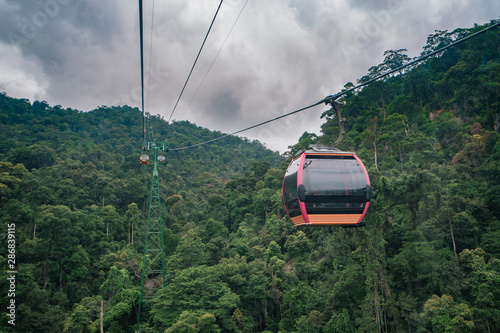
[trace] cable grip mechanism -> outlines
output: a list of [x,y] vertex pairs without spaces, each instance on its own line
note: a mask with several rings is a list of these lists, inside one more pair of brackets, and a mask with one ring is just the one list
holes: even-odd
[[[339,137],[336,142],[331,145],[332,148],[336,147],[337,145],[341,143],[345,135],[345,131],[344,126],[346,121],[341,115],[339,104],[340,103],[335,100],[341,96],[333,95],[329,95],[331,96],[327,96],[324,100],[326,105],[330,105],[335,109],[339,127],[340,130]],[[346,105],[346,103],[341,101],[340,105]]]

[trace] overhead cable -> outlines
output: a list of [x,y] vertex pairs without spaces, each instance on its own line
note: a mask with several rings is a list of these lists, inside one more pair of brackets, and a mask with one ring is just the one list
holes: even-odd
[[197,94],[204,82],[212,68],[222,49],[227,41],[229,37],[240,17],[248,2],[248,0],[246,0],[246,1],[239,13],[237,17],[227,35],[218,51],[208,69],[205,75],[202,80],[198,86],[198,87],[190,101],[186,109],[189,109],[190,106]]
[[139,0],[139,17],[140,39],[140,60],[141,82],[141,107],[143,115],[143,143],[147,142],[146,141],[146,127],[145,120],[144,97],[144,71],[143,48],[143,1]]
[[154,21],[154,10],[155,2],[156,1],[152,0],[151,19],[150,37],[149,58],[148,80],[147,89],[146,108],[149,109],[150,95],[151,80],[152,74],[151,76],[152,68],[152,63],[153,45],[153,41]]
[[457,45],[488,31],[500,26],[500,22],[499,22],[484,29],[470,35],[454,42],[448,45],[412,61],[405,64],[399,67],[360,84],[347,90],[341,92],[334,95],[327,96],[323,101],[326,103],[332,100],[335,100],[346,94],[369,84],[380,79],[390,75],[403,69],[407,67],[422,61],[430,57],[440,53],[447,49]]
[[170,151],[177,151],[192,148],[213,142],[225,138],[229,136],[235,135],[248,130],[258,127],[277,120],[284,118],[293,114],[298,113],[323,103],[325,102],[323,100],[321,101],[311,105],[291,112],[257,124],[240,130],[232,133],[226,134],[220,137],[215,138],[207,141],[192,145],[186,146],[186,147],[167,149]]
[[[156,1],[152,0],[151,17],[150,41],[149,60],[148,82],[147,89],[147,109],[149,109],[150,95],[152,65],[153,43],[154,21],[154,14],[155,2]],[[148,118],[147,124],[147,128],[149,136],[149,140],[154,143],[155,141],[154,135],[153,132],[152,121]],[[148,117],[150,116],[148,112]]]
[[234,132],[210,140],[179,148],[172,148],[168,151],[177,151],[197,147],[203,145],[234,135],[269,123],[289,116],[301,112],[318,105],[323,104],[332,104],[334,101],[350,92],[360,88],[389,75],[428,58],[456,45],[466,41],[488,31],[500,26],[500,21],[486,28],[461,39],[419,58],[399,67],[388,72],[380,75],[368,81],[351,88],[327,97],[316,103],[311,105],[274,118]]
[[179,96],[172,111],[168,120],[168,122],[170,121],[182,96],[185,89],[192,73],[199,57],[201,53],[209,34],[219,11],[223,2],[223,0],[221,0],[218,7],[210,26],[205,37],[200,49],[194,62],[188,76],[186,80]]

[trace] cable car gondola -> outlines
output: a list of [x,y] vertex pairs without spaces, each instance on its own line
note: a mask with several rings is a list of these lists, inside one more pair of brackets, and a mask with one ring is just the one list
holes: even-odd
[[166,158],[164,157],[166,156],[160,155],[157,157],[157,161],[160,163],[164,163]]
[[144,154],[140,156],[140,163],[144,165],[147,165],[149,161],[149,156]]
[[368,208],[371,195],[371,186],[367,171],[360,159],[352,152],[344,152],[337,149],[315,148],[301,153],[292,160],[286,172],[283,183],[283,202],[288,215],[295,226],[327,226],[331,225],[350,226],[360,226]]

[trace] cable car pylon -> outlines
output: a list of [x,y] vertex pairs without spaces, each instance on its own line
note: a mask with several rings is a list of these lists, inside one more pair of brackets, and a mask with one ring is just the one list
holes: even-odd
[[150,329],[149,323],[153,317],[149,312],[151,309],[152,301],[156,295],[157,291],[165,286],[165,256],[163,238],[163,222],[161,211],[160,186],[159,180],[158,165],[165,160],[165,156],[157,154],[159,150],[165,151],[165,143],[159,144],[150,142],[145,145],[145,149],[154,152],[153,165],[154,165],[148,205],[148,216],[146,226],[146,234],[144,246],[144,255],[142,263],[141,288],[138,311],[136,332],[144,332]]

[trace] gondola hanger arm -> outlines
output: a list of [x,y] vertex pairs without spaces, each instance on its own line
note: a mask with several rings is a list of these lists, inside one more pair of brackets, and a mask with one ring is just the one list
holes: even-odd
[[[331,145],[331,148],[333,148],[337,146],[337,145],[341,143],[345,135],[345,128],[344,130],[345,120],[341,114],[339,104],[336,100],[339,96],[336,97],[336,95],[332,95],[325,98],[325,104],[329,104],[330,105],[335,109],[339,127],[340,133],[339,131],[339,136],[336,142]],[[342,105],[345,105],[345,102],[343,102]]]

